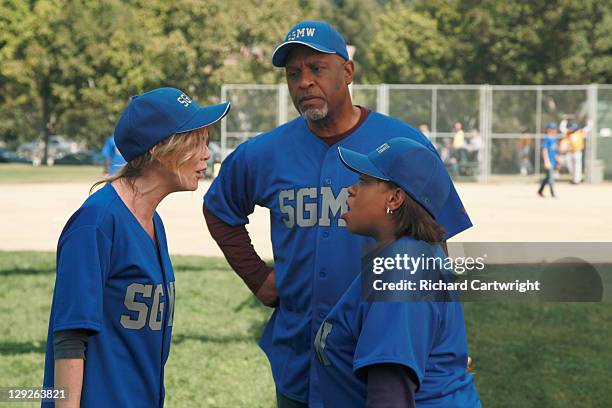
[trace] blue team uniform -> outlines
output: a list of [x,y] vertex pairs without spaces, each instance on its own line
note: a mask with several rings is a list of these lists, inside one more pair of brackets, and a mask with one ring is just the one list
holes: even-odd
[[557,165],[557,161],[556,157],[558,152],[558,143],[555,137],[549,135],[545,135],[545,136],[542,140],[542,149],[546,149],[551,165],[552,169],[555,169]]
[[[164,399],[164,366],[168,357],[173,322],[174,288],[174,275],[168,251],[164,227],[158,214],[153,215],[157,244],[152,240],[120,198],[109,183],[88,198],[67,223],[60,237],[57,250],[57,272],[46,349],[44,387],[54,387],[53,332],[71,329],[87,330],[90,334],[86,352],[81,407],[162,407]],[[54,403],[43,403],[42,407],[53,407]]]
[[114,136],[110,136],[106,141],[101,152],[104,157],[110,160],[109,175],[112,175],[119,171],[126,163],[126,162],[117,147],[114,138]]
[[[280,302],[265,328],[260,343],[269,360],[278,393],[297,401],[309,403],[311,407],[321,406],[316,370],[310,370],[314,365],[315,355],[312,351],[312,341],[323,320],[353,281],[360,268],[360,250],[366,239],[349,233],[339,215],[347,210],[348,187],[358,181],[358,176],[341,163],[336,147],[341,146],[366,154],[390,138],[401,136],[416,140],[435,152],[435,148],[420,132],[403,122],[375,112],[370,112],[364,122],[352,133],[333,146],[329,146],[309,130],[306,121],[301,117],[241,144],[223,163],[219,174],[204,197],[205,206],[228,225],[245,225],[256,204],[270,209],[271,235],[274,256],[276,280]],[[448,238],[472,226],[454,187],[438,220],[446,228]]]
[[[405,366],[414,372],[417,378],[417,389],[415,400],[417,407],[460,408],[473,408],[481,406],[472,376],[467,371],[467,343],[463,312],[460,301],[425,301],[427,293],[423,293],[421,298],[416,294],[401,301],[386,301],[366,302],[362,295],[362,276],[360,273],[323,322],[315,340],[320,387],[325,407],[364,407],[366,402],[367,384],[361,370],[375,364],[392,363]],[[392,257],[396,254],[407,254],[412,257],[435,257],[445,259],[445,254],[439,245],[431,245],[405,236],[384,249],[384,254]],[[413,280],[417,285],[422,278],[443,279],[444,271],[422,270],[400,275],[402,279]],[[372,264],[364,261],[364,268]],[[429,298],[441,299],[437,296]]]

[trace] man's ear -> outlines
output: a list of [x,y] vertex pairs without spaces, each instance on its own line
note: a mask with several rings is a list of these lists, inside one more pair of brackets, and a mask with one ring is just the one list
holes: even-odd
[[406,194],[402,189],[398,188],[390,189],[387,199],[387,206],[390,210],[394,211],[401,207],[404,203],[406,199]]
[[344,72],[345,82],[347,85],[352,83],[353,81],[354,69],[355,69],[353,61],[344,61]]

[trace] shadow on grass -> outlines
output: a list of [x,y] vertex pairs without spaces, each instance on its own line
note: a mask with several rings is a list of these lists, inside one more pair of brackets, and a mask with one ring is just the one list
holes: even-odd
[[15,268],[0,270],[0,276],[8,277],[9,276],[30,276],[34,275],[55,274],[55,268],[23,268],[17,267]]
[[186,341],[195,341],[203,343],[225,344],[240,343],[242,342],[251,343],[257,342],[261,336],[266,320],[262,321],[253,321],[245,332],[226,334],[204,333],[200,335],[190,334],[173,334],[172,339],[172,343],[178,345]]
[[232,272],[224,267],[222,265],[218,267],[214,265],[213,266],[207,265],[204,266],[200,265],[191,265],[179,264],[177,265],[173,264],[174,273],[178,272],[182,272],[191,273],[195,272],[200,273],[223,272]]
[[44,341],[27,341],[25,342],[0,342],[0,355],[15,355],[19,354],[40,353],[45,353],[46,345]]

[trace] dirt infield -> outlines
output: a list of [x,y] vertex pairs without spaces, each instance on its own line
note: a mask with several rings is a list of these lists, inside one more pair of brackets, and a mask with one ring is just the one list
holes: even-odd
[[[557,187],[558,199],[541,198],[536,195],[537,186],[533,184],[456,184],[475,226],[454,239],[461,241],[517,242],[568,241],[612,241],[612,184],[588,185],[577,186],[559,183]],[[86,197],[90,185],[85,183],[55,184],[0,184],[1,193],[0,208],[0,250],[55,250],[57,239],[65,222]],[[202,197],[210,183],[201,183],[199,191],[172,194],[162,204],[158,210],[165,222],[170,253],[215,256],[223,256],[206,229],[201,212]],[[267,209],[258,208],[251,217],[248,228],[256,248],[264,258],[271,259],[270,232]]]

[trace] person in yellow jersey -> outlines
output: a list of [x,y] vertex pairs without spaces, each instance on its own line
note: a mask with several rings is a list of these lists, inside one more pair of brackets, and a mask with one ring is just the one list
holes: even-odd
[[571,181],[572,184],[579,184],[582,180],[582,163],[584,147],[585,134],[585,130],[580,128],[577,124],[573,124],[568,128],[569,144],[569,153],[568,155],[571,163],[570,167],[572,180]]

